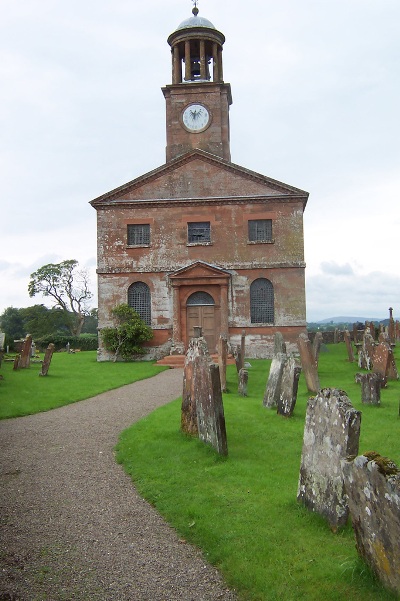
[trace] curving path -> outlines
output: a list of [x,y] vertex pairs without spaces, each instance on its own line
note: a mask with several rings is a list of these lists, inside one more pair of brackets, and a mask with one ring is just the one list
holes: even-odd
[[113,449],[121,431],[159,406],[180,396],[182,389],[182,369],[166,370],[152,379],[135,383],[59,409],[27,417],[0,421],[0,601],[87,601],[232,601],[236,599],[235,593],[227,589],[217,570],[205,562],[198,550],[183,542],[150,505],[140,497],[122,467],[115,463]]

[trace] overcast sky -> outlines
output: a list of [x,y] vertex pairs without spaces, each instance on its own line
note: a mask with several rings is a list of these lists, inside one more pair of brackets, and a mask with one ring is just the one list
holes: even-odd
[[[305,242],[308,321],[341,315],[388,318],[388,307],[394,307],[394,318],[400,318],[399,228],[400,224],[400,4],[399,0],[251,0],[200,0],[200,15],[209,19],[226,37],[224,48],[224,79],[232,85],[231,130],[231,153],[233,162],[311,193],[305,213]],[[191,16],[191,0],[2,0],[0,22],[0,215],[2,250],[0,256],[0,314],[7,306],[24,307],[43,302],[43,297],[28,298],[29,274],[45,264],[74,258],[92,274],[92,290],[96,290],[96,213],[88,201],[165,163],[165,102],[160,88],[171,81],[170,51],[166,38],[183,20]]]

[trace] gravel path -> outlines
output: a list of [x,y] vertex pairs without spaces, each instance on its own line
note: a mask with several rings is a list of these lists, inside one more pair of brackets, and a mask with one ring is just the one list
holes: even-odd
[[237,596],[227,588],[217,571],[205,562],[198,550],[182,541],[151,506],[139,496],[129,478],[114,460],[113,449],[122,430],[159,406],[181,395],[182,369],[166,371],[149,380],[144,380],[50,412],[0,422],[0,510],[1,530],[0,563],[0,601],[57,601],[61,600],[100,601],[233,601]]

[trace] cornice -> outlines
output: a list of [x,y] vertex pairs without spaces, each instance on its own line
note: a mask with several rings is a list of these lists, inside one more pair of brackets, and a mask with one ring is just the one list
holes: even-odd
[[[252,262],[239,264],[225,264],[221,269],[232,272],[236,272],[260,269],[268,270],[279,269],[304,269],[307,264],[303,261],[287,261],[289,262],[261,263]],[[172,271],[164,268],[156,266],[152,269],[127,270],[123,268],[105,269],[97,269],[95,273],[102,275],[131,275],[134,273],[140,274],[147,273],[154,273],[165,274],[169,276],[173,276],[180,269],[190,268],[191,264],[183,266],[177,270]]]

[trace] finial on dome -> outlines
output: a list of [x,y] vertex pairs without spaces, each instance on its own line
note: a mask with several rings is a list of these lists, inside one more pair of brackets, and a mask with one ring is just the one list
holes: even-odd
[[197,4],[198,0],[192,0],[194,5],[193,9],[192,10],[193,15],[196,17],[198,15],[199,11],[198,6],[197,8]]

